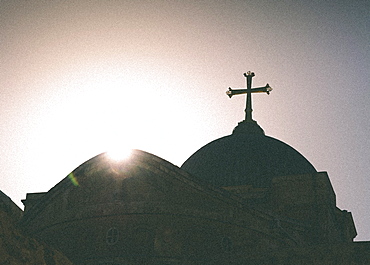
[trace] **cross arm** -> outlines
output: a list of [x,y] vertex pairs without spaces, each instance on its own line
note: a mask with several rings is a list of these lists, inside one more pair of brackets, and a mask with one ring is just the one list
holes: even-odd
[[[254,88],[251,88],[251,93],[267,93],[269,95],[272,90],[272,89],[269,84],[265,84],[267,85],[263,87]],[[248,92],[248,89],[232,89],[229,87],[228,91],[226,93],[230,98],[234,95],[244,94]]]

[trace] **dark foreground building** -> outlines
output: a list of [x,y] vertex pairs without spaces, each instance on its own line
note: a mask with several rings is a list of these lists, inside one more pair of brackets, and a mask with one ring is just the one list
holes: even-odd
[[206,145],[193,154],[180,168],[156,156],[140,150],[134,150],[129,158],[119,161],[112,160],[105,152],[85,162],[54,187],[45,193],[29,194],[24,202],[25,210],[20,225],[27,234],[57,249],[76,264],[275,264],[370,264],[370,242],[353,242],[356,232],[351,213],[337,208],[335,194],[326,172],[317,172],[312,164],[292,147],[276,139],[266,136],[261,128],[248,116],[236,127],[231,135],[216,140]]

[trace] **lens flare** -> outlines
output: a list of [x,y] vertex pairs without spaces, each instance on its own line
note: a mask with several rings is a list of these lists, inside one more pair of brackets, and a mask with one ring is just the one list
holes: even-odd
[[74,176],[73,172],[69,174],[68,177],[74,186],[79,186],[79,184],[76,177]]

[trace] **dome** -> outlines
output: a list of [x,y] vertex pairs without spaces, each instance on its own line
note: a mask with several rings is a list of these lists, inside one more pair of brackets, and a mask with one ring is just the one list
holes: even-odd
[[220,187],[227,186],[252,185],[256,187],[269,187],[273,177],[316,173],[315,169],[307,159],[292,147],[276,139],[266,136],[261,128],[256,124],[247,124],[243,121],[235,129],[232,135],[226,136],[213,141],[204,146],[197,151],[185,161],[181,168],[198,178]]

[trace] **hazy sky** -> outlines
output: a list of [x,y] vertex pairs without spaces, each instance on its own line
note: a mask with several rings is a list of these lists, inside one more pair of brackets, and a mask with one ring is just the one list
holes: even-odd
[[244,72],[251,70],[256,74],[253,80],[254,86],[263,86],[268,82],[274,89],[270,95],[260,94],[253,97],[253,116],[269,136],[282,140],[299,151],[320,171],[327,171],[336,193],[338,207],[352,211],[359,236],[355,240],[370,240],[370,139],[370,77],[370,4],[369,0],[303,1],[292,0],[226,1],[66,1],[0,0],[0,175],[0,189],[20,205],[27,192],[48,191],[74,169],[88,159],[115,146],[128,146],[153,153],[179,166],[195,151],[212,140],[230,134],[239,121],[244,119],[245,96],[229,98],[224,94],[229,86],[236,88],[245,86]]

